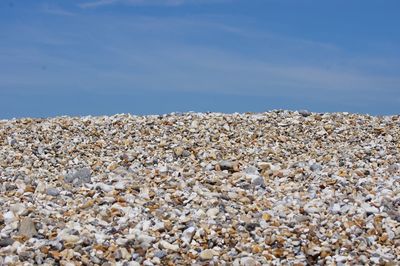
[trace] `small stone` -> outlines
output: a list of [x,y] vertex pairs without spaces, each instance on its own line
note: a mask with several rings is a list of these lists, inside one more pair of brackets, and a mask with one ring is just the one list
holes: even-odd
[[5,256],[4,259],[4,265],[13,265],[18,262],[19,259],[18,256],[12,255],[10,256]]
[[184,151],[185,150],[181,147],[178,147],[174,148],[174,154],[178,157],[182,156]]
[[100,264],[101,262],[101,260],[94,255],[91,255],[90,258],[91,262],[95,263],[96,264]]
[[247,174],[252,175],[258,175],[259,173],[257,167],[251,166],[250,166],[248,167],[243,171]]
[[361,206],[364,210],[365,212],[370,213],[379,213],[379,209],[370,205],[366,203],[362,203]]
[[219,212],[219,208],[213,208],[209,209],[206,213],[208,217],[213,218],[217,216]]
[[163,174],[168,172],[168,167],[166,166],[162,166],[158,168],[159,172]]
[[255,266],[259,265],[255,259],[251,257],[243,257],[242,259],[241,257],[240,263],[241,261],[241,265],[246,266]]
[[113,186],[103,183],[98,183],[96,186],[96,188],[98,188],[107,193],[108,192],[112,191],[114,188]]
[[304,117],[308,117],[309,116],[313,114],[309,111],[307,110],[306,110],[299,110],[298,113]]
[[10,210],[14,213],[21,216],[22,215],[26,215],[28,211],[27,210],[24,204],[16,203],[18,204],[14,204],[10,206]]
[[160,244],[162,248],[173,251],[175,252],[179,250],[179,245],[175,245],[171,244],[164,240],[163,240],[159,242],[161,243]]
[[257,166],[260,170],[264,171],[268,170],[272,168],[271,165],[271,163],[265,162],[259,162],[258,161]]
[[263,220],[267,222],[271,220],[271,215],[268,213],[264,213],[262,216]]
[[119,163],[113,162],[106,168],[110,171],[114,171],[117,167],[118,168],[119,165],[117,164]]
[[220,170],[222,170],[235,171],[235,172],[239,171],[239,166],[237,162],[235,162],[223,160],[224,161],[219,162],[218,167],[219,165]]
[[151,262],[155,265],[160,265],[161,263],[161,262],[160,258],[156,257],[153,257],[151,260]]
[[34,221],[30,218],[29,217],[25,217],[20,221],[19,228],[19,232],[18,230],[19,235],[22,235],[27,237],[30,238],[36,235],[37,235],[37,233]]
[[185,157],[189,157],[191,154],[191,152],[187,150],[185,150],[182,152],[182,156]]
[[131,254],[127,251],[127,249],[123,247],[118,249],[114,252],[115,256],[116,259],[120,259],[129,260],[131,258]]
[[381,260],[380,258],[375,256],[371,256],[370,259],[370,261],[374,263],[375,264],[380,264]]
[[56,188],[50,187],[52,188],[48,188],[46,192],[47,194],[48,195],[53,196],[55,197],[60,195],[60,191]]
[[315,163],[311,165],[310,168],[311,171],[320,171],[322,168],[323,167],[319,164],[317,164]]
[[128,240],[128,239],[123,238],[119,237],[121,238],[117,238],[116,243],[117,245],[121,246],[125,246],[127,244]]
[[331,211],[335,214],[340,213],[341,209],[341,208],[340,204],[335,203],[332,207]]
[[70,235],[66,234],[68,235],[63,235],[62,238],[62,240],[68,243],[72,243],[73,244],[77,243],[80,239],[80,237],[75,235]]
[[127,184],[126,182],[118,181],[120,182],[115,183],[114,188],[117,190],[124,190],[126,188]]
[[0,239],[0,247],[4,247],[12,245],[12,244],[16,241],[11,238],[2,238],[4,239]]
[[36,185],[35,194],[41,194],[45,193],[47,185],[46,187],[46,183],[42,182],[39,181],[37,187]]
[[320,209],[319,208],[314,206],[312,206],[304,208],[304,211],[311,214],[320,212]]
[[260,226],[259,224],[255,223],[248,223],[245,225],[245,229],[250,232],[250,231],[254,231],[256,228]]
[[163,222],[156,222],[152,228],[154,231],[163,231],[165,228],[165,223]]
[[253,176],[252,179],[252,181],[251,182],[253,186],[259,186],[264,188],[265,186],[264,178],[261,176],[255,175],[257,176]]
[[100,244],[104,243],[107,238],[108,238],[107,235],[106,235],[100,231],[99,233],[95,233],[94,235],[96,240],[98,244]]
[[336,261],[339,262],[344,262],[349,258],[346,256],[336,255],[334,256]]
[[368,262],[368,257],[364,255],[360,255],[359,257],[359,261],[363,263],[365,266]]
[[156,252],[155,250],[154,256],[161,259],[165,257],[166,255],[167,257],[167,253],[165,251],[161,250],[157,250]]
[[82,168],[76,169],[70,172],[64,177],[64,181],[68,183],[72,183],[75,185],[79,185],[83,183],[90,183],[91,181],[91,169],[86,167],[84,168]]
[[252,248],[252,252],[255,253],[261,253],[262,252],[262,248],[258,245],[253,245]]
[[195,129],[199,126],[199,122],[197,120],[193,120],[195,121],[192,121],[190,127]]
[[213,250],[207,249],[205,250],[203,250],[200,254],[200,259],[203,260],[210,260],[212,259],[214,255],[212,251]]
[[185,229],[182,234],[181,238],[184,243],[189,244],[190,244],[191,241],[196,231],[195,227],[190,227],[186,229]]

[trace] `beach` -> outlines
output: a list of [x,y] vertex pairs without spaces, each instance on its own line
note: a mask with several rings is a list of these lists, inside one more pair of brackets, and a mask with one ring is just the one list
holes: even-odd
[[177,113],[142,116],[123,114],[108,116],[97,116],[13,119],[0,121],[0,265],[295,265],[396,265],[400,260],[400,115],[376,116],[348,113],[316,113],[305,111],[274,110],[263,113]]

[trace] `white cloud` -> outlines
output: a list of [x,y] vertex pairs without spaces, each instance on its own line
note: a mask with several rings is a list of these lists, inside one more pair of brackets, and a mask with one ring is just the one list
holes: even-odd
[[[322,65],[311,65],[306,63],[298,64],[281,64],[260,60],[255,60],[220,50],[191,46],[165,47],[151,55],[145,54],[141,51],[135,51],[127,49],[115,49],[113,53],[115,58],[123,58],[127,64],[140,66],[140,75],[133,75],[137,70],[126,71],[110,70],[106,76],[112,78],[115,74],[115,80],[124,80],[153,90],[168,88],[185,91],[214,92],[267,96],[272,95],[303,95],[307,97],[311,95],[339,94],[343,95],[349,92],[354,93],[360,93],[360,99],[363,93],[378,93],[381,88],[392,90],[400,87],[400,79],[381,75],[367,75],[360,69],[327,69]],[[157,72],[157,80],[152,78]]]
[[111,5],[115,4],[134,5],[153,5],[176,6],[180,6],[186,4],[198,4],[213,3],[226,2],[229,0],[96,0],[98,1],[86,2],[80,3],[78,6],[85,9],[86,8],[95,8],[103,6]]
[[118,0],[98,0],[96,1],[80,3],[79,6],[80,7],[85,9],[86,8],[95,8],[99,7],[113,4],[118,2]]
[[75,16],[76,14],[67,10],[64,9],[57,6],[51,6],[47,4],[43,6],[41,10],[43,13],[60,16]]

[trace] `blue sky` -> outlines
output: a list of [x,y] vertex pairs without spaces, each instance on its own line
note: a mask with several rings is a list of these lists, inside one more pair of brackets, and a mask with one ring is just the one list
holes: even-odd
[[190,111],[259,112],[275,109],[306,109],[318,112],[343,111],[376,114],[399,114],[400,100],[400,1],[338,0],[333,1],[293,0],[95,0],[57,1],[5,0],[0,2],[0,118],[35,116],[40,117],[63,115],[95,115],[121,113],[150,114]]

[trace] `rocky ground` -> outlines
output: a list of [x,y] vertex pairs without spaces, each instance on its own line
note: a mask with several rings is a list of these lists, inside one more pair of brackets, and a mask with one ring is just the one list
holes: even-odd
[[191,113],[154,116],[117,115],[109,117],[63,117],[48,119],[0,120],[0,265],[297,265],[399,265],[400,254],[400,115],[379,117],[343,113],[321,114],[305,112],[273,111],[266,113],[227,114],[211,113]]

